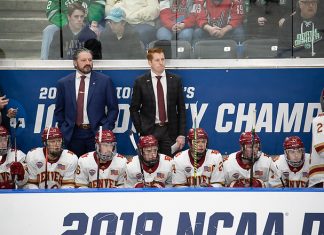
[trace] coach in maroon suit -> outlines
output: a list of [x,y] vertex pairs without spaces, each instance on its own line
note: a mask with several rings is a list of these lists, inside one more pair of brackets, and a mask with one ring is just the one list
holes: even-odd
[[177,76],[169,73],[165,71],[165,58],[163,50],[159,48],[153,48],[148,50],[147,57],[151,70],[145,74],[137,78],[134,85],[130,109],[131,118],[138,133],[142,136],[152,134],[159,140],[159,152],[171,156],[171,146],[174,145],[173,150],[181,150],[185,143],[185,129],[186,123],[184,97],[183,96],[183,89],[181,79]]

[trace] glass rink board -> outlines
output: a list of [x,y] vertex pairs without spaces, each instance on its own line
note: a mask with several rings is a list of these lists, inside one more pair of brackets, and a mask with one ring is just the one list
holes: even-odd
[[212,235],[219,234],[223,235],[244,234],[262,234],[266,235],[275,234],[294,234],[311,235],[324,234],[324,216],[323,189],[300,189],[296,190],[284,189],[245,189],[180,188],[176,189],[89,189],[57,190],[0,190],[0,208],[2,215],[0,222],[1,234],[19,235],[23,234],[44,235],[87,234],[91,235],[108,234],[149,234],[156,235],[175,234],[179,235],[190,234],[200,235],[205,234]]

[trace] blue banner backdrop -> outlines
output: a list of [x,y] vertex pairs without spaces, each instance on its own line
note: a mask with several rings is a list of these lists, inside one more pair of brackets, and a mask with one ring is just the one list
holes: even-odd
[[[287,69],[182,69],[170,71],[178,74],[182,77],[187,111],[187,130],[192,126],[195,119],[196,125],[205,128],[209,135],[209,147],[218,150],[223,154],[228,154],[239,149],[238,139],[241,132],[251,130],[253,121],[256,115],[256,130],[261,138],[263,151],[272,155],[282,153],[282,144],[285,136],[298,135],[303,139],[308,153],[311,145],[311,122],[320,110],[319,99],[320,93],[324,85],[324,68],[291,68]],[[0,85],[10,100],[8,107],[18,108],[18,118],[23,122],[16,132],[18,147],[25,152],[33,148],[41,145],[40,133],[45,126],[54,126],[53,114],[55,106],[56,90],[56,83],[58,79],[73,71],[64,70],[0,70]],[[120,113],[114,131],[117,135],[118,145],[118,152],[127,155],[135,154],[128,137],[128,130],[133,128],[129,113],[129,107],[133,83],[136,77],[146,71],[143,70],[106,70],[102,72],[108,75],[113,79],[119,101]],[[12,120],[11,126],[14,126],[16,120]]]

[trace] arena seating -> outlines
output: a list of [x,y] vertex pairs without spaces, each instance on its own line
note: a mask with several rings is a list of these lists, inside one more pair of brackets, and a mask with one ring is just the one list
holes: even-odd
[[199,59],[236,59],[237,57],[237,43],[233,40],[201,40],[203,41],[198,41],[194,46],[194,58]]
[[149,43],[149,48],[158,47],[162,48],[164,50],[165,54],[165,58],[170,59],[189,59],[191,58],[191,54],[192,48],[191,50],[191,45],[188,41],[170,40],[172,41],[164,40],[157,40]]

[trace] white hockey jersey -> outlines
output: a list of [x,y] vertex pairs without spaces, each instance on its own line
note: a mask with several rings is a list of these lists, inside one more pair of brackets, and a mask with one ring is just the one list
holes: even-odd
[[[166,187],[172,187],[172,158],[168,156],[163,154],[159,154],[159,162],[152,167],[149,167],[142,163],[143,168],[145,183],[147,187],[154,187],[154,184],[160,184]],[[143,184],[143,176],[141,172],[140,161],[138,156],[136,155],[127,162],[125,178],[125,188],[134,188],[138,184]]]
[[[221,154],[217,150],[213,150],[207,149],[205,157],[202,157],[197,163],[196,175],[194,171],[194,160],[192,156],[191,158],[190,150],[185,150],[177,154],[174,158],[174,164],[173,171],[172,182],[174,186],[199,186],[202,184],[206,184],[210,186],[217,187],[223,187],[224,183],[223,163]],[[196,185],[194,184],[196,180]]]
[[270,174],[269,183],[270,187],[280,187],[299,188],[303,188],[308,186],[308,181],[309,163],[310,155],[306,153],[305,154],[305,160],[303,165],[297,168],[294,168],[288,165],[288,164],[283,153],[282,155],[273,158],[274,162],[278,169],[279,173],[277,174],[272,173]]
[[98,158],[97,153],[94,151],[86,154],[80,157],[78,161],[78,165],[75,178],[75,182],[77,187],[101,188],[112,188],[119,187],[123,186],[125,170],[127,161],[125,157],[117,153],[112,160],[100,165],[99,170],[99,184],[98,181]]
[[[13,149],[8,149],[7,155],[5,156],[0,156],[0,189],[14,189],[15,187],[10,171],[10,166],[15,160],[16,151]],[[18,150],[17,151],[17,161],[22,163],[24,167],[25,167],[25,156],[26,156],[22,151]],[[16,181],[16,183],[19,188],[23,186],[27,182],[28,178],[28,174],[25,168],[25,174],[24,179],[20,181]]]
[[[246,185],[249,185],[250,179],[250,164],[244,164],[241,159],[242,151],[231,153],[228,157],[224,159],[224,169],[225,183],[228,188],[233,181],[242,180],[244,181]],[[254,163],[253,168],[253,178],[261,180],[267,188],[269,186],[268,183],[269,176],[271,171],[278,175],[278,171],[272,159],[263,153],[262,152],[260,158]]]
[[310,160],[309,179],[309,187],[311,187],[319,183],[324,183],[324,113],[320,113],[318,116],[313,119],[312,124],[312,147]]
[[74,188],[74,177],[78,159],[76,155],[70,151],[66,150],[62,151],[61,155],[56,162],[47,162],[47,178],[46,176],[45,167],[46,165],[45,150],[42,146],[31,150],[27,154],[26,158],[26,162],[29,174],[29,179],[26,188],[35,189],[39,188],[44,190],[45,186],[45,181],[47,180],[47,189],[64,188]]

